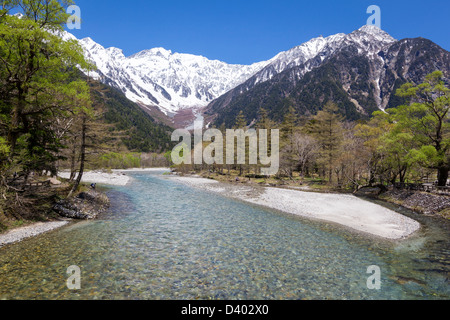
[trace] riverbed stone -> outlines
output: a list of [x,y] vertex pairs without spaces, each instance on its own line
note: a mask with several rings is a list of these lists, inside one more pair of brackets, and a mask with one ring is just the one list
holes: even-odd
[[61,185],[62,183],[62,182],[55,178],[51,178],[47,180],[51,183],[49,184],[56,185]]
[[383,190],[379,187],[363,187],[361,188],[355,192],[355,195],[359,196],[374,197],[375,197],[381,194]]
[[89,220],[97,218],[98,215],[106,211],[109,206],[109,200],[106,195],[100,192],[93,190],[87,192],[83,192],[79,194],[75,197],[70,199],[64,199],[59,201],[54,205],[53,210],[61,216],[63,217],[75,219]]

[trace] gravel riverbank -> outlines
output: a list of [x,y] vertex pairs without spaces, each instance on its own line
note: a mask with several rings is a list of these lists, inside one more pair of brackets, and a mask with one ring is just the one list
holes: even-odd
[[27,238],[34,237],[39,235],[56,229],[66,225],[71,222],[69,220],[63,220],[59,221],[43,222],[36,223],[26,226],[13,229],[3,234],[0,234],[0,248],[6,245],[15,243],[23,240]]
[[420,224],[416,221],[384,207],[348,194],[317,193],[269,187],[263,187],[237,183],[221,183],[213,180],[196,177],[187,177],[173,176],[168,179],[173,179],[194,187],[200,188],[251,203],[312,219],[335,223],[373,236],[394,240],[406,238],[420,229]]

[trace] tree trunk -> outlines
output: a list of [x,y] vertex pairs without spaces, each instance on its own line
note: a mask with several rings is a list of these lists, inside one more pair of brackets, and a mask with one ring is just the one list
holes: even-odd
[[10,149],[10,153],[11,157],[14,155],[16,147],[17,140],[19,136],[20,124],[20,119],[21,113],[24,108],[25,104],[25,94],[21,84],[22,83],[18,83],[16,87],[18,92],[17,99],[17,105],[13,107],[11,121],[11,125],[8,131],[8,142]]
[[405,183],[406,173],[405,171],[400,171],[399,174],[400,183],[403,184]]
[[72,151],[70,161],[71,159],[70,176],[69,181],[72,182],[75,178],[76,173],[75,170],[76,155],[76,151],[75,142],[72,147]]
[[369,175],[369,179],[368,184],[369,182],[369,186],[373,186],[375,183],[376,182],[375,175],[374,171],[371,169],[370,168]]
[[69,197],[77,190],[82,178],[84,171],[85,160],[86,152],[85,153],[86,147],[86,115],[83,115],[82,121],[81,136],[80,160],[80,167],[78,175],[74,185],[69,195]]
[[438,168],[438,185],[439,187],[443,187],[447,185],[447,181],[449,176],[449,168],[445,166]]

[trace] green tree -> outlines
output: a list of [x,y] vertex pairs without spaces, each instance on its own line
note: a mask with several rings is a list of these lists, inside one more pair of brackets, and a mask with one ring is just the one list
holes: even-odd
[[238,129],[245,129],[247,126],[247,121],[243,111],[241,110],[236,118],[235,123],[235,128]]
[[[243,111],[241,110],[236,118],[235,123],[235,129],[240,130],[247,130],[247,121]],[[237,154],[240,152],[245,152],[246,156],[246,164],[248,160],[248,152],[245,151],[248,150],[248,145],[246,140],[245,146],[238,145],[236,141],[235,142],[235,147],[234,147],[236,151],[235,156],[235,162],[237,162]],[[239,170],[239,176],[242,176],[244,171],[245,170],[247,166],[242,164],[237,164],[237,166]]]
[[[390,168],[386,170],[386,150],[383,144],[382,137],[392,130],[393,124],[390,120],[388,114],[381,112],[375,112],[373,118],[366,123],[361,123],[356,125],[354,130],[355,132],[354,136],[361,141],[361,146],[358,151],[358,158],[363,164],[363,171],[367,172],[368,176],[367,178],[369,185],[375,184],[377,177],[378,177],[382,183],[385,179],[384,171],[390,171]],[[360,175],[364,175],[362,171]]]
[[292,178],[295,167],[298,163],[295,153],[295,147],[296,143],[295,138],[295,134],[298,130],[297,126],[298,122],[298,116],[293,106],[289,106],[288,111],[284,117],[283,121],[281,124],[281,133],[280,150],[281,148],[280,165],[281,169],[291,178]]
[[[260,133],[259,130],[267,130],[267,155],[271,154],[272,150],[271,151],[272,141],[271,130],[273,130],[276,128],[276,124],[269,116],[269,114],[267,110],[263,108],[260,108],[258,112],[258,119],[256,123],[257,134],[259,138]],[[260,174],[261,168],[262,167],[258,164],[255,168],[255,172],[256,174]]]
[[393,185],[398,179],[400,183],[404,183],[407,177],[407,175],[413,163],[410,157],[410,151],[414,146],[414,137],[408,132],[399,131],[399,127],[394,126],[391,130],[385,133],[380,139],[381,146],[380,144],[379,150],[383,155],[383,164],[386,171],[390,173],[390,181]]
[[[0,21],[0,134],[6,142],[8,150],[8,159],[0,164],[0,172],[18,166],[26,173],[32,170],[44,170],[57,159],[59,151],[63,146],[58,135],[57,119],[73,115],[75,109],[89,108],[89,87],[82,81],[77,79],[78,67],[88,70],[92,67],[84,58],[81,46],[74,40],[64,41],[59,35],[68,16],[65,12],[65,6],[73,2],[69,1],[40,0],[5,1],[2,9],[3,15]],[[23,14],[22,18],[6,14],[15,5]]]
[[445,186],[449,177],[450,163],[450,124],[449,120],[450,98],[450,89],[446,87],[443,81],[443,73],[439,70],[428,75],[422,84],[416,85],[409,83],[402,86],[397,92],[398,96],[409,99],[409,105],[405,105],[389,110],[398,128],[398,131],[410,136],[415,145],[408,153],[408,157],[414,162],[418,163],[425,167],[437,170],[438,182],[438,186]]
[[289,105],[288,112],[284,117],[281,126],[281,145],[283,146],[287,144],[291,144],[292,138],[297,128],[298,120],[298,116],[294,107],[290,106]]
[[319,111],[315,117],[309,122],[306,128],[307,132],[313,136],[318,143],[320,148],[318,161],[319,165],[323,166],[327,173],[329,182],[332,183],[334,165],[338,157],[341,150],[340,148],[343,141],[342,117],[338,113],[338,108],[336,104],[332,102],[328,102],[321,111]]
[[267,110],[261,107],[258,113],[258,120],[256,126],[257,129],[263,129],[270,130],[275,128],[275,122],[270,119],[269,115]]

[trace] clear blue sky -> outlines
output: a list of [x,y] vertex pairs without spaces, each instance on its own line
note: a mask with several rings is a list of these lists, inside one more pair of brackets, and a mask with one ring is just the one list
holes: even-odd
[[396,38],[422,37],[430,39],[445,49],[450,51],[450,0],[355,0],[345,1],[257,0],[192,0],[132,0],[126,1],[108,0],[74,0],[81,9],[82,26],[80,30],[70,31],[79,38],[89,37],[106,47],[117,47],[122,49],[127,56],[146,49],[161,47],[180,53],[190,53],[224,61],[228,63],[248,64],[269,59],[281,51],[287,50],[320,35],[326,36],[338,33],[350,33],[365,24],[369,15],[365,12],[370,5],[377,5],[381,8],[382,28]]

